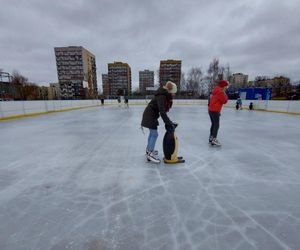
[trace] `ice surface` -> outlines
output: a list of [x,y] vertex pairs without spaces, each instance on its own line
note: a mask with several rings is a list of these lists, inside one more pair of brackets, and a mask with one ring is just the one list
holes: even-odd
[[[219,139],[223,144],[222,149],[208,147],[209,118],[205,106],[176,106],[170,113],[171,119],[179,123],[177,131],[180,155],[184,156],[186,163],[179,165],[152,165],[145,161],[145,146],[147,138],[139,129],[143,106],[136,106],[129,109],[114,107],[103,107],[47,115],[31,118],[0,122],[0,250],[47,249],[55,250],[66,249],[102,250],[107,249],[185,249],[223,250],[272,249],[300,249],[300,116],[296,116],[244,110],[224,109],[222,113]],[[163,126],[160,126],[157,147],[161,154],[162,148]]]

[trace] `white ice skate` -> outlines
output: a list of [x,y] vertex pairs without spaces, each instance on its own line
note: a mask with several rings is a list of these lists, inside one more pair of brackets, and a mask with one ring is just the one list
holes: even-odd
[[[157,156],[158,154],[158,150],[153,150],[152,153]],[[151,152],[151,150],[150,152],[147,148],[146,151],[146,155],[150,154]]]
[[222,145],[215,137],[211,142],[212,147],[213,146],[217,146],[218,147],[222,146]]
[[150,162],[150,161],[157,164],[161,162],[157,155],[156,156],[153,152],[149,152],[151,153],[147,154],[147,161]]

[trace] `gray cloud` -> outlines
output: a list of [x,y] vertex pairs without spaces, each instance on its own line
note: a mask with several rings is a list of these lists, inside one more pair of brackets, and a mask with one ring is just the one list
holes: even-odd
[[126,0],[111,1],[107,0],[70,0],[62,1],[54,0],[50,1],[30,0],[7,0],[1,4],[0,15],[1,30],[0,35],[0,68],[10,72],[14,69],[18,70],[32,81],[44,84],[57,81],[55,61],[53,47],[58,46],[82,45],[95,54],[98,68],[98,85],[101,86],[101,74],[107,72],[107,63],[119,60],[128,62],[132,68],[133,80],[135,87],[138,82],[138,71],[147,68],[157,71],[161,59],[173,58],[183,60],[183,70],[187,71],[191,66],[200,66],[205,71],[209,63],[214,57],[218,57],[222,63],[229,63],[234,72],[242,72],[249,75],[252,79],[257,75],[270,75],[284,74],[295,80],[300,78],[300,62],[299,58],[300,44],[300,20],[297,16],[300,10],[300,2],[296,0],[279,1],[279,0],[231,1],[185,0],[174,1],[170,0]]

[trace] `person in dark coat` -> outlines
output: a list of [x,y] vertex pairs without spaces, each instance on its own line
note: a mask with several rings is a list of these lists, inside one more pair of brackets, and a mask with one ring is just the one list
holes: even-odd
[[250,102],[249,106],[249,110],[253,110],[253,102]]
[[229,83],[225,80],[220,80],[217,86],[213,89],[211,97],[210,97],[208,109],[211,122],[210,134],[209,139],[209,143],[213,146],[221,146],[221,144],[217,139],[218,130],[219,130],[220,113],[223,106],[225,104],[228,102],[228,98],[225,92],[229,85]]
[[121,106],[121,97],[119,96],[117,97],[118,105],[120,108]]
[[124,98],[124,101],[125,107],[129,108],[129,100],[127,96]]
[[167,127],[171,127],[174,126],[173,122],[168,117],[167,113],[172,106],[173,95],[177,92],[177,87],[175,83],[168,81],[165,85],[161,87],[156,91],[153,99],[149,103],[145,109],[143,115],[141,126],[149,129],[148,143],[147,145],[146,152],[147,160],[152,162],[159,163],[160,161],[158,157],[158,153],[155,148],[156,141],[158,137],[157,127],[159,126],[158,118],[161,117]]

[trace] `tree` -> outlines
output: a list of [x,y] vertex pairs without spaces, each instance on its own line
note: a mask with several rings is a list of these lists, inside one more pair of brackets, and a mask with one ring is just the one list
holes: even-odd
[[290,81],[290,79],[284,76],[277,76],[279,77],[274,77],[272,83],[272,93],[273,93],[275,97],[286,97],[288,92],[290,92],[292,88]]
[[22,75],[17,71],[14,70],[11,77],[11,82],[14,86],[16,90],[15,96],[14,99],[21,100],[25,100],[25,95],[24,86],[28,83],[28,79]]
[[224,66],[224,70],[223,79],[224,79],[228,81],[230,80],[230,75],[231,77],[232,73],[230,69],[230,64],[228,63]]
[[198,95],[202,95],[203,91],[203,85],[202,76],[203,76],[201,68],[194,67],[192,68],[191,68],[188,74],[187,79],[187,90],[192,92]]
[[208,89],[209,92],[211,92],[219,77],[220,70],[219,65],[219,59],[215,58],[214,58],[212,62],[211,62],[207,71]]
[[12,76],[12,82],[13,84],[22,85],[24,86],[25,85],[28,83],[28,78],[27,78],[19,73],[18,71],[13,71],[11,78]]
[[135,87],[132,93],[132,96],[142,96],[141,91],[140,93],[139,87]]
[[271,80],[266,76],[259,76],[255,77],[254,83],[255,87],[268,87],[268,83],[269,85],[271,84]]
[[158,86],[162,85],[160,83],[160,71],[158,68],[156,71],[156,77],[157,75],[156,79],[156,83]]
[[185,77],[185,73],[183,72],[181,72],[180,86],[181,90],[182,91],[186,91],[187,89],[187,82]]
[[18,71],[13,71],[11,78],[12,80],[11,82],[15,88],[16,92],[14,98],[14,99],[21,100],[35,100],[39,99],[40,94],[39,93],[39,88],[36,84],[32,83],[29,83],[27,78],[19,73]]

